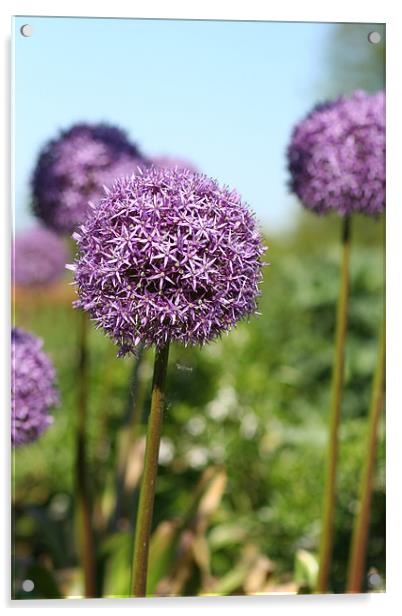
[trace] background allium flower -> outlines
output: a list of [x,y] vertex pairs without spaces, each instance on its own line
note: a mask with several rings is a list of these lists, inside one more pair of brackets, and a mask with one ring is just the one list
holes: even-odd
[[181,159],[174,158],[166,156],[160,156],[156,157],[153,157],[150,162],[154,165],[160,168],[171,169],[188,169],[194,172],[198,172],[198,170],[193,163],[191,163],[188,161]]
[[11,398],[12,404],[12,442],[14,446],[25,444],[35,441],[40,435],[52,423],[53,419],[49,414],[49,409],[59,403],[58,393],[54,385],[55,371],[48,357],[42,350],[42,340],[18,328],[13,328],[11,336],[12,370],[12,394]]
[[41,151],[32,179],[33,203],[34,213],[49,227],[60,233],[71,233],[84,219],[88,210],[88,201],[96,201],[103,193],[103,185],[111,185],[116,177],[123,175],[130,175],[138,172],[137,166],[146,164],[136,146],[130,143],[125,133],[118,128],[104,124],[77,124],[60,134],[58,138],[47,143]]
[[37,227],[17,234],[14,243],[13,275],[15,283],[25,286],[47,284],[54,282],[60,278],[65,272],[65,265],[68,259],[68,251],[64,241],[60,237],[50,230],[42,227]]
[[122,353],[133,350],[137,343],[162,345],[169,340],[190,344],[203,343],[228,330],[240,319],[246,317],[255,311],[261,272],[261,256],[264,251],[253,215],[236,192],[219,186],[217,182],[203,175],[184,170],[160,169],[153,167],[142,175],[118,179],[103,200],[98,203],[76,236],[80,255],[74,268],[79,297],[76,305],[88,311],[93,319],[117,342]]
[[306,207],[318,213],[324,213],[335,210],[342,215],[357,211],[372,215],[380,214],[385,209],[385,95],[383,91],[370,95],[358,90],[350,97],[342,97],[334,101],[318,105],[294,130],[288,152],[289,169],[291,173],[291,188],[298,196]]

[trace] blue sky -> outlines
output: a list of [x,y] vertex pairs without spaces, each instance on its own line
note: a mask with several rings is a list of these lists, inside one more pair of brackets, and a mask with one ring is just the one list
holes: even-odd
[[[40,147],[47,140],[76,121],[108,121],[124,128],[145,153],[151,155],[172,155],[190,160],[206,173],[236,188],[255,211],[269,233],[290,224],[296,208],[294,199],[288,195],[285,150],[293,124],[307,112],[317,97],[317,85],[325,71],[326,40],[333,25],[312,23],[223,22],[196,21],[17,17],[14,24],[15,92],[15,218],[17,230],[33,224],[29,208],[29,179]],[[25,23],[33,24],[33,36],[25,39],[18,30]]]

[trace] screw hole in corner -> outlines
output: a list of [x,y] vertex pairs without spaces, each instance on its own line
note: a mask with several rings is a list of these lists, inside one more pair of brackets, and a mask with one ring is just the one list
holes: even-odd
[[31,37],[33,33],[33,29],[32,25],[28,24],[25,24],[21,26],[20,31],[23,37]]
[[34,588],[34,583],[33,581],[29,579],[25,579],[22,583],[22,588],[24,591],[25,592],[32,592],[32,591]]
[[376,31],[375,31],[368,33],[368,41],[372,44],[377,44],[381,42],[382,38],[380,33]]

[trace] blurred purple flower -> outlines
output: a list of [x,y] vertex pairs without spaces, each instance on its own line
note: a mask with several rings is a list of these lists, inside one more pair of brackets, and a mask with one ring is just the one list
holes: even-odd
[[181,159],[174,158],[167,156],[159,156],[157,157],[153,157],[150,162],[157,167],[162,168],[175,170],[173,169],[188,169],[193,172],[198,172],[198,170],[193,164],[188,161]]
[[65,272],[65,265],[68,259],[68,251],[64,242],[60,237],[50,230],[42,227],[36,227],[18,234],[15,238],[13,251],[14,255],[13,272],[14,282],[20,285],[26,286],[48,284],[57,281]]
[[291,176],[291,190],[298,195],[304,206],[319,214],[335,210],[342,216],[356,211],[371,215],[379,215],[385,209],[385,93],[381,91],[373,95],[358,91],[349,96],[316,106],[309,115],[295,127],[288,150],[288,159]]
[[34,214],[47,226],[59,233],[71,233],[84,219],[88,211],[88,202],[97,200],[103,195],[103,185],[110,186],[116,177],[138,173],[138,167],[146,163],[136,146],[130,143],[125,133],[118,128],[105,124],[77,124],[62,132],[59,137],[47,143],[41,151],[32,179],[33,203]]
[[54,385],[55,371],[48,357],[42,350],[42,340],[18,328],[13,328],[11,336],[12,371],[12,392],[11,396],[12,428],[12,441],[13,447],[33,442],[45,431],[54,419],[49,413],[49,409],[59,403],[58,392]]
[[136,345],[162,345],[169,340],[190,344],[202,344],[227,331],[239,320],[255,312],[261,277],[261,257],[264,251],[253,214],[235,191],[220,187],[216,181],[188,170],[172,170],[153,167],[140,175],[116,180],[113,187],[100,202],[75,236],[80,254],[74,268],[79,297],[75,305],[88,311],[92,317],[120,347],[120,355],[134,350]]

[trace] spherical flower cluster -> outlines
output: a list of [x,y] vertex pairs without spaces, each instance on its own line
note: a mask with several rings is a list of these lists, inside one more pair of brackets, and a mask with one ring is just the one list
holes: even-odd
[[332,102],[320,104],[294,129],[288,152],[289,169],[291,174],[291,189],[301,200],[304,206],[320,214],[335,210],[343,216],[356,211],[371,215],[379,215],[385,209],[385,95],[383,91],[371,95],[358,91],[349,97],[342,97]]
[[42,340],[18,328],[13,328],[11,338],[12,370],[12,393],[11,397],[12,427],[12,446],[17,446],[33,442],[46,430],[53,420],[48,410],[59,403],[58,392],[54,386],[55,376],[55,371],[48,357],[42,350]]
[[125,133],[118,128],[104,124],[77,124],[62,133],[58,138],[47,143],[41,152],[32,178],[33,208],[35,214],[49,227],[60,233],[70,233],[82,223],[88,211],[88,201],[97,201],[103,194],[103,185],[110,186],[116,177],[138,173],[138,167],[146,164],[145,160],[140,154],[136,146],[129,142]]
[[80,254],[74,266],[79,298],[75,305],[88,311],[92,317],[120,347],[120,354],[135,350],[137,344],[160,346],[171,340],[189,344],[202,344],[227,331],[240,319],[255,312],[261,274],[263,247],[253,214],[235,191],[220,187],[216,181],[187,169],[177,170],[152,168],[139,175],[116,180],[114,186],[98,204],[75,236]]
[[166,156],[159,156],[151,159],[151,164],[160,168],[171,169],[188,169],[193,172],[198,172],[198,169],[194,165],[194,164],[188,161],[181,159],[174,158]]
[[65,265],[68,259],[68,251],[64,241],[60,237],[50,230],[42,227],[36,227],[20,233],[16,237],[14,243],[13,277],[15,283],[24,286],[33,286],[53,283],[59,279],[65,272]]

